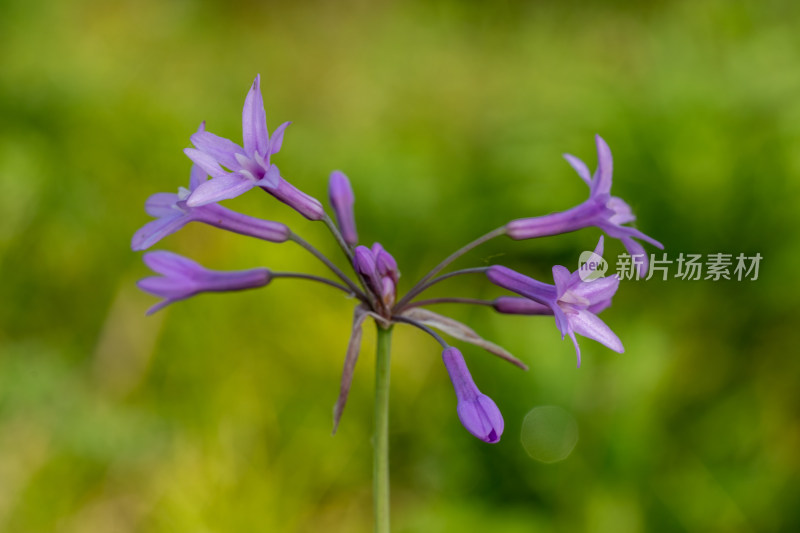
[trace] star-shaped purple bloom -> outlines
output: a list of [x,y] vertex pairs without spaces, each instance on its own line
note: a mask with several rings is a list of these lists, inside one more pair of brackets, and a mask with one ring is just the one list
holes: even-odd
[[285,129],[290,123],[286,122],[277,127],[271,137],[268,133],[265,111],[260,90],[260,74],[255,79],[246,97],[242,115],[243,147],[229,140],[206,131],[204,122],[190,140],[197,147],[184,149],[187,156],[209,174],[212,179],[198,187],[186,201],[191,208],[237,197],[255,187],[261,187],[281,201],[294,208],[309,219],[320,220],[325,214],[319,201],[301,192],[282,178],[278,167],[270,162],[271,156],[279,152],[282,145]]
[[644,276],[648,270],[648,258],[642,245],[633,239],[641,239],[661,249],[663,245],[635,228],[623,225],[636,220],[630,206],[621,199],[610,195],[612,181],[613,161],[610,149],[605,141],[597,134],[596,141],[598,156],[598,167],[593,176],[583,161],[569,154],[563,154],[567,161],[590,188],[590,198],[579,205],[569,210],[544,216],[514,220],[506,226],[508,235],[516,240],[561,234],[592,226],[598,227],[611,237],[620,239],[630,256],[642,256],[639,274]]
[[189,207],[186,200],[190,195],[207,181],[207,174],[198,166],[193,164],[190,176],[189,190],[181,187],[177,193],[157,193],[149,197],[145,204],[146,212],[157,219],[148,223],[135,233],[132,240],[132,248],[136,251],[148,249],[163,238],[177,231],[190,222],[200,222],[237,233],[277,243],[284,242],[291,236],[289,228],[281,223],[260,219],[241,214],[216,204],[208,204],[197,207]]
[[[595,314],[608,307],[619,285],[619,279],[617,275],[586,281],[581,279],[579,271],[571,273],[566,267],[558,265],[552,268],[555,285],[543,283],[500,265],[493,265],[487,272],[487,276],[492,283],[528,298],[534,302],[548,307],[555,318],[557,326],[563,337],[569,335],[573,342],[577,353],[578,367],[580,367],[581,356],[575,333],[595,340],[620,354],[625,350],[618,336]],[[603,250],[603,238],[601,237],[594,253],[601,257]],[[529,306],[530,314],[543,314],[540,306]],[[506,301],[505,306],[513,312],[521,307]],[[503,313],[503,304],[496,303],[495,307]]]
[[136,283],[139,288],[154,295],[164,298],[164,300],[151,307],[146,314],[151,314],[174,302],[188,298],[202,292],[221,292],[236,291],[260,287],[269,283],[271,278],[270,271],[265,268],[257,268],[239,271],[217,271],[208,269],[189,259],[167,251],[156,251],[144,254],[144,262],[155,272],[162,275],[145,278]]

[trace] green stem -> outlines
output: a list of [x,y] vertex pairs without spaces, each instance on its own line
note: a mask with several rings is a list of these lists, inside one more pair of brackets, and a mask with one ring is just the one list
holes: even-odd
[[480,245],[488,241],[506,233],[506,227],[502,226],[467,244],[449,256],[427,274],[395,305],[395,309],[402,309],[414,296],[420,292],[419,287],[426,284],[428,281],[454,261],[468,252]]
[[377,323],[377,340],[375,384],[374,436],[373,489],[375,525],[375,533],[390,533],[389,462],[389,403],[390,369],[391,327],[385,329]]

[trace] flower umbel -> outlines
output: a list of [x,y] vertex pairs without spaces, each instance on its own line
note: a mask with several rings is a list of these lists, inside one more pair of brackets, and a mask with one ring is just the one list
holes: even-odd
[[[148,310],[148,314],[202,292],[226,292],[262,287],[277,279],[298,279],[331,286],[356,301],[333,418],[335,432],[343,415],[360,349],[364,322],[372,318],[378,327],[376,356],[374,458],[376,532],[388,533],[388,421],[391,329],[398,324],[411,325],[432,337],[442,348],[442,358],[456,394],[458,419],[471,434],[488,444],[500,441],[504,427],[503,417],[494,401],[478,389],[459,349],[450,345],[441,334],[476,346],[524,370],[528,366],[499,345],[485,339],[468,326],[428,308],[433,305],[450,304],[483,305],[505,314],[552,315],[563,338],[569,335],[575,346],[579,367],[582,358],[575,334],[589,337],[620,353],[624,350],[621,341],[596,314],[608,307],[620,284],[616,276],[586,281],[563,266],[552,266],[553,284],[544,283],[499,265],[468,268],[442,273],[448,266],[478,246],[503,234],[518,240],[560,234],[594,225],[622,242],[632,256],[644,253],[638,238],[661,248],[661,244],[627,224],[635,220],[630,208],[623,200],[611,196],[612,155],[604,140],[597,135],[598,167],[593,176],[583,162],[571,155],[564,156],[590,188],[590,198],[570,210],[545,216],[515,220],[457,249],[398,297],[400,275],[397,263],[381,244],[359,245],[353,208],[355,198],[348,178],[341,171],[331,173],[328,193],[336,224],[320,203],[285,180],[270,158],[280,151],[288,122],[282,124],[269,136],[258,75],[246,96],[242,117],[242,145],[205,131],[205,122],[190,138],[195,147],[184,150],[193,163],[189,189],[152,195],[145,204],[146,212],[156,218],[137,231],[132,240],[133,250],[145,250],[190,222],[199,222],[269,242],[293,241],[324,264],[335,279],[302,272],[277,272],[263,268],[227,272],[211,270],[169,251],[146,252],[144,262],[159,275],[140,280],[139,288],[163,299]],[[347,265],[343,268],[284,224],[240,214],[216,204],[259,187],[310,220],[323,222],[340,248]],[[485,274],[492,283],[518,294],[489,300],[458,296],[442,296],[419,299],[429,288],[459,275]],[[602,255],[604,240],[601,236],[594,254]]]

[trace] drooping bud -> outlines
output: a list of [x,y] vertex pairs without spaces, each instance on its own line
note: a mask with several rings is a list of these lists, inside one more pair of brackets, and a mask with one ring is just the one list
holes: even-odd
[[489,443],[495,443],[499,441],[504,428],[504,421],[501,414],[494,401],[479,390],[473,380],[460,351],[452,347],[448,347],[443,351],[442,358],[447,369],[457,397],[457,413],[462,424],[469,432],[479,439]]

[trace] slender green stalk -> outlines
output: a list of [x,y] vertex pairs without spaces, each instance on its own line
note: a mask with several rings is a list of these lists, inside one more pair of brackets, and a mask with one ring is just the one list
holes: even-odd
[[289,272],[271,272],[270,275],[272,279],[283,278],[292,278],[308,280],[326,284],[339,289],[350,295],[357,296],[350,288],[331,280],[318,276],[303,273]]
[[389,404],[390,368],[391,326],[385,329],[377,323],[377,336],[374,425],[375,423],[373,442],[374,449],[373,476],[373,493],[374,503],[375,533],[390,533],[389,436]]
[[328,215],[327,213],[323,216],[322,220],[328,228],[343,251],[347,257],[352,264],[353,259],[353,255],[351,247],[346,244],[342,235],[338,228]]
[[467,244],[449,256],[435,267],[418,282],[395,307],[395,309],[401,309],[417,294],[419,294],[418,287],[423,285],[455,260],[480,245],[488,241],[506,233],[506,227],[502,226]]
[[489,306],[493,306],[494,302],[492,300],[488,300],[471,298],[449,297],[443,297],[441,298],[435,298],[415,301],[406,305],[404,309],[427,306],[435,304],[471,304]]
[[453,277],[466,274],[479,273],[485,273],[490,267],[475,267],[451,272],[440,276],[425,282],[420,282],[406,294],[404,298],[394,306],[393,311],[398,312],[408,307],[408,302],[432,286],[440,282]]
[[[322,220],[328,228],[332,234],[347,258],[349,263],[352,265],[354,264],[353,249],[345,243],[343,236],[336,225],[326,213],[323,217]],[[354,269],[354,271],[361,285],[365,290],[364,292],[366,295],[369,302],[373,308],[377,307],[377,302],[368,287],[367,281],[361,273]]]
[[324,264],[346,284],[352,291],[355,294],[363,300],[367,300],[367,297],[359,287],[335,265],[323,254],[312,245],[295,233],[291,233],[289,239],[293,241],[312,254]]

